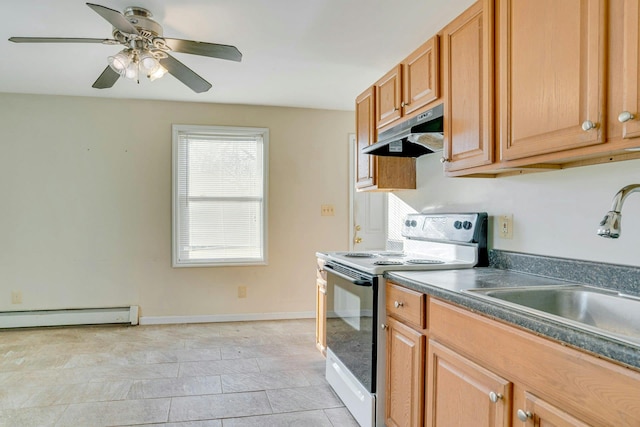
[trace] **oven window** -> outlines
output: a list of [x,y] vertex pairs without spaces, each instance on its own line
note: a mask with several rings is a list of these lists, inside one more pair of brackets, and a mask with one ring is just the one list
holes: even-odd
[[366,388],[371,392],[375,392],[375,360],[376,346],[374,326],[377,322],[375,309],[377,284],[373,283],[368,286],[359,286],[328,272],[327,279],[327,324],[326,328],[327,336],[327,346],[361,383]]

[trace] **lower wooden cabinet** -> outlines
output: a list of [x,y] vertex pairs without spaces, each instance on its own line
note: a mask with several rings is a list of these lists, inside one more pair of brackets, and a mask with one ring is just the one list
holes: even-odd
[[[494,423],[486,423],[481,401],[489,405],[491,401],[490,389],[498,387],[498,383],[483,385],[491,376],[513,383],[513,404],[509,405],[509,393],[501,392],[504,406],[512,408],[506,418],[513,426],[532,427],[599,426],[640,427],[640,372],[599,358],[501,322],[473,313],[465,309],[430,297],[428,308],[429,315],[430,353],[441,364],[447,365],[447,370],[437,367],[433,359],[429,360],[430,367],[428,373],[429,390],[426,407],[429,427],[447,427],[453,425],[504,425],[496,418]],[[459,407],[466,415],[457,415],[463,420],[471,420],[472,412],[481,413],[483,420],[475,419],[473,423],[452,423],[445,417],[441,423],[438,412],[442,410],[440,392],[449,397],[447,401],[450,406],[455,400],[455,393],[459,393],[460,402],[480,402]],[[464,379],[454,379],[454,372],[464,375]],[[478,375],[474,370],[489,375],[484,379]],[[446,371],[445,380],[437,376]],[[429,414],[430,409],[437,414]]]
[[525,400],[524,409],[518,409],[515,414],[518,420],[528,427],[590,427],[589,425],[577,419],[558,407],[542,399],[538,398],[531,393],[525,392]]
[[387,348],[386,427],[411,427],[416,426],[439,427],[463,426],[520,427],[640,427],[640,372],[600,358],[510,325],[472,312],[466,309],[414,291],[387,281]]
[[422,403],[424,399],[424,368],[426,337],[420,332],[392,318],[388,317],[386,322],[387,328],[386,408],[385,421],[387,427],[417,427],[422,426]]
[[510,423],[510,414],[512,387],[511,382],[474,363],[442,345],[430,340],[428,358],[428,376],[426,412],[427,416],[426,427],[441,426],[508,427]]
[[316,297],[316,347],[320,350],[323,355],[326,355],[326,288],[327,290],[326,273],[323,269],[325,263],[322,259],[317,259]]

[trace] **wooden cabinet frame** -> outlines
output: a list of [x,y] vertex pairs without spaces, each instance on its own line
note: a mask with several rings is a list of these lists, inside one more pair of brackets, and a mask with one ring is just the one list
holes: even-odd
[[[580,2],[565,3],[564,14],[575,14],[574,22],[580,30],[573,32],[561,15],[555,16],[556,20],[548,23],[551,37],[544,38],[545,23],[523,11],[517,15],[522,21],[514,22],[514,7],[540,10],[544,17],[555,18],[547,14],[553,9],[552,5],[532,0],[498,0],[498,62],[499,102],[498,127],[500,134],[501,160],[512,160],[597,144],[605,142],[606,64],[605,50],[606,40],[606,13],[604,0],[584,0]],[[542,35],[532,35],[524,24],[540,28]],[[573,58],[577,63],[554,67],[565,58]],[[589,120],[597,127],[588,131],[582,128]],[[515,45],[514,31],[520,31],[518,38],[524,45]],[[570,65],[578,66],[577,75],[571,73]],[[523,61],[514,61],[513,54],[518,54]],[[532,43],[537,50],[527,48],[526,43]],[[578,10],[570,9],[575,4],[579,5]],[[523,66],[525,61],[530,61],[529,66]],[[559,22],[564,22],[568,28],[564,28]],[[576,115],[569,114],[575,109]]]
[[472,6],[443,29],[442,34],[443,49],[444,91],[445,108],[444,115],[444,148],[445,172],[457,171],[479,166],[492,164],[494,160],[494,87],[493,83],[494,67],[493,47],[494,43],[494,0],[481,0]]

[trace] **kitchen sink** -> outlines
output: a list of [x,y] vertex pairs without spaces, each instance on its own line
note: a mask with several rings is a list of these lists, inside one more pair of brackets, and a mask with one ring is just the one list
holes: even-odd
[[582,285],[562,285],[556,286],[521,287],[484,289],[471,289],[463,291],[477,296],[481,298],[522,310],[540,316],[576,326],[613,338],[621,339],[634,344],[640,345],[640,298],[620,294],[613,291]]

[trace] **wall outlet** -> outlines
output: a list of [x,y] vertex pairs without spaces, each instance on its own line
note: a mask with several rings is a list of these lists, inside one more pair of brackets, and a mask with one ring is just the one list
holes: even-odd
[[505,239],[513,239],[513,217],[512,213],[507,215],[500,215],[498,218],[498,237]]
[[11,294],[11,303],[14,304],[22,304],[23,302],[22,292],[20,291],[12,291]]
[[246,286],[239,286],[238,289],[238,298],[246,298],[247,296],[247,290]]
[[335,216],[334,205],[328,204],[326,205],[321,205],[321,216]]

